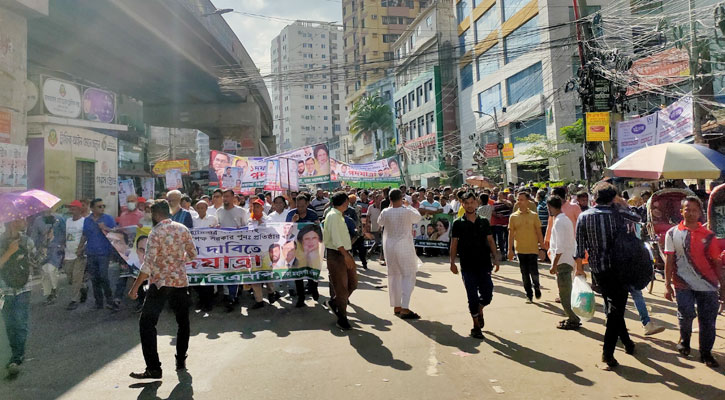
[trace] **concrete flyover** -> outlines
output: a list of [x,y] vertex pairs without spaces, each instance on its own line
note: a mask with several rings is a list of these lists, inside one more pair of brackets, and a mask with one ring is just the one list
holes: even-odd
[[[219,15],[211,14],[215,9],[210,0],[50,0],[48,16],[28,21],[28,62],[50,71],[62,71],[142,101],[144,106],[144,122],[149,125],[199,129],[209,134],[211,148],[220,148],[223,139],[233,139],[241,144],[243,155],[267,154],[267,149],[275,150],[270,97],[257,68],[232,30]],[[231,73],[240,77],[247,84],[233,90],[222,90],[218,78]]]

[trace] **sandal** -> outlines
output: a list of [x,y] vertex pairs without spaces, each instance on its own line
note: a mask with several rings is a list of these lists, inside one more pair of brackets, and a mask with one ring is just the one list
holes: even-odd
[[568,320],[561,320],[557,326],[558,329],[567,330],[577,330],[581,327],[581,323],[575,323]]
[[399,316],[401,319],[406,320],[416,320],[422,318],[416,313],[411,311],[408,313],[400,313]]

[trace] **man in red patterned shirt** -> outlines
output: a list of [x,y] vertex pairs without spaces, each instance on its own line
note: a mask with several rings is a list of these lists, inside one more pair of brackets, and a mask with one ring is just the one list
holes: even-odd
[[136,299],[139,287],[148,279],[149,289],[144,302],[139,323],[142,349],[147,369],[141,373],[130,373],[131,377],[137,379],[159,379],[162,375],[161,365],[157,350],[157,338],[156,325],[167,298],[175,315],[178,326],[177,339],[176,366],[177,370],[184,369],[190,333],[189,310],[191,303],[186,272],[186,261],[194,259],[197,253],[192,237],[187,227],[171,220],[170,208],[167,200],[157,200],[151,207],[153,227],[147,241],[146,255],[139,275],[129,293],[130,299]]

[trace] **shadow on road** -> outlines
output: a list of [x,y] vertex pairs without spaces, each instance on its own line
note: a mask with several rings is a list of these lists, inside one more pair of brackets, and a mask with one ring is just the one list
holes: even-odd
[[[169,395],[168,399],[193,399],[192,376],[185,370],[177,371],[177,375],[179,382]],[[128,387],[133,389],[142,388],[142,389],[137,398],[139,400],[163,400],[156,394],[162,383],[162,381],[158,381],[132,384]]]
[[457,348],[462,351],[473,354],[479,353],[478,347],[481,342],[466,336],[462,336],[453,330],[452,326],[437,321],[421,320],[409,321],[409,325],[428,337],[435,341],[440,345]]
[[412,369],[412,366],[404,361],[395,359],[391,351],[383,345],[383,341],[376,335],[368,332],[356,329],[348,331],[341,331],[336,329],[332,331],[333,335],[340,337],[347,336],[351,345],[363,359],[372,364],[386,367],[390,367],[397,370],[408,371]]
[[[485,331],[485,341],[495,350],[493,354],[497,354],[528,367],[543,372],[549,372],[563,375],[575,384],[585,386],[593,386],[594,382],[577,374],[583,370],[579,367],[566,361],[558,359],[503,338],[492,332]],[[488,339],[493,336],[496,340]]]

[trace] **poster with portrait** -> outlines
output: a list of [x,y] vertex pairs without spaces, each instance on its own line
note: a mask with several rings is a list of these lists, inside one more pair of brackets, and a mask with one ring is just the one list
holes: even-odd
[[27,159],[28,147],[6,143],[0,143],[0,192],[21,191],[26,190],[27,186]]
[[296,169],[297,164],[295,160],[289,158],[281,157],[279,160],[279,164],[278,169],[280,177],[280,185],[284,190],[299,191],[299,179],[297,174]]
[[135,195],[136,193],[134,185],[134,182],[131,178],[126,180],[119,180],[118,183],[119,186],[118,191],[118,195],[119,203],[121,207],[125,207],[127,204],[127,199],[129,195]]
[[283,190],[281,186],[279,169],[280,159],[269,159],[266,163],[266,176],[264,188],[265,191],[281,191]]
[[330,163],[328,147],[326,143],[321,143],[315,145],[307,146],[277,155],[267,159],[274,159],[282,157],[293,159],[297,164],[297,172],[300,185],[316,184],[325,183],[330,181]]
[[209,228],[191,230],[195,246],[199,251],[196,259],[187,263],[187,274],[190,285],[213,285],[246,284],[295,280],[305,278],[318,280],[322,265],[323,243],[320,225],[309,223],[274,223],[253,228],[247,227],[239,229]]
[[121,277],[137,277],[143,263],[146,247],[147,239],[151,229],[150,227],[139,228],[135,226],[130,226],[121,228],[115,228],[106,235],[113,248],[114,248],[121,268]]
[[182,174],[181,170],[175,169],[171,169],[166,171],[165,175],[166,179],[166,188],[170,190],[179,189],[183,187]]
[[338,182],[401,182],[401,175],[400,164],[397,156],[362,164],[348,164],[334,159],[330,159],[330,169],[331,181]]
[[[260,188],[264,186],[266,177],[266,160],[262,157],[247,157],[221,152],[213,149],[210,153],[209,176],[209,186],[224,186],[223,178],[228,168],[240,168],[241,172],[239,174],[241,182],[241,188],[246,189]],[[234,183],[231,188],[235,187]]]
[[240,192],[242,185],[243,168],[239,167],[234,167],[230,166],[225,168],[224,174],[222,176],[222,181],[221,188],[224,190],[228,189],[232,189],[236,192]]
[[153,200],[155,197],[155,178],[142,178],[142,195],[145,199],[149,200]]
[[449,237],[452,220],[452,215],[440,213],[429,217],[423,217],[418,223],[413,225],[413,233],[415,246],[419,248],[430,248],[447,249],[450,241]]

